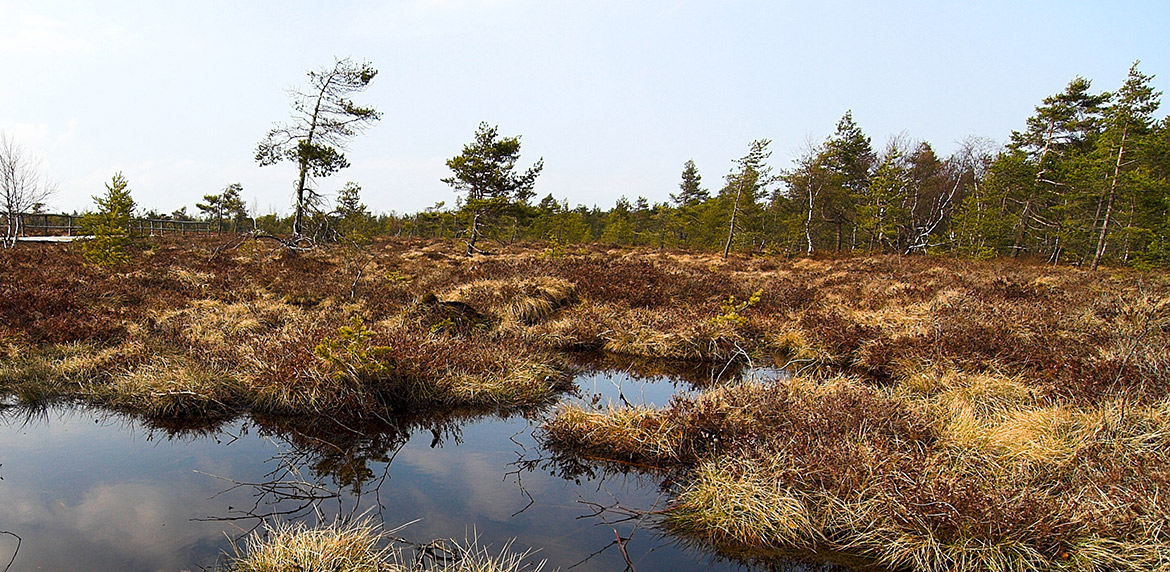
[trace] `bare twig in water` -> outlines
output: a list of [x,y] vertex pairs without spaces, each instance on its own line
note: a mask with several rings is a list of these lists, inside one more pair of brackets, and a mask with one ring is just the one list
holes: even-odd
[[624,539],[621,537],[616,528],[611,526],[611,531],[612,529],[615,535],[615,542],[619,548],[620,551],[627,566],[627,570],[631,572],[637,572],[629,556],[624,543],[632,538],[632,531],[630,536]]
[[[617,546],[626,565],[625,572],[636,572],[636,569],[630,557],[626,547],[644,520],[660,511],[644,511],[631,509],[623,507],[615,500],[614,504],[608,506],[581,498],[577,502],[590,508],[593,513],[580,516],[576,519],[595,518],[600,518],[602,524],[611,528],[615,536],[615,540],[568,568],[575,568],[612,547]],[[626,537],[622,536],[615,525],[631,521],[633,525]],[[610,520],[606,515],[619,514],[620,518]]]
[[18,535],[12,532],[4,530],[6,531],[0,531],[0,535],[8,535],[14,537],[16,540],[16,546],[11,557],[9,562],[4,569],[3,572],[8,572],[8,571],[14,562],[16,558],[20,548],[22,542],[22,538]]
[[[521,475],[524,470],[533,470],[535,466],[525,461],[524,456],[529,448],[516,439],[518,435],[525,434],[525,430],[519,430],[512,434],[508,439],[523,451],[515,451],[519,459],[514,463],[510,463],[511,466],[516,466],[515,470],[506,472],[503,477],[504,480],[513,475],[515,476],[517,485],[522,493],[528,500],[526,505],[512,514],[510,518],[514,517],[522,513],[535,504],[535,499],[527,490],[523,485]],[[529,432],[531,429],[531,420],[529,423]]]
[[746,361],[749,370],[754,369],[754,364],[748,352],[741,347],[738,343],[732,343],[735,347],[736,351],[731,354],[721,370],[714,378],[712,382],[717,384],[727,371],[736,361],[740,356]]
[[[238,489],[250,488],[255,491],[251,508],[241,510],[228,507],[231,512],[226,516],[194,518],[193,521],[210,521],[229,522],[254,519],[255,523],[251,529],[244,531],[241,537],[257,529],[266,519],[278,516],[300,515],[310,510],[321,517],[319,506],[325,500],[336,499],[341,503],[342,497],[340,491],[309,482],[302,477],[296,466],[296,462],[284,454],[273,458],[279,460],[284,464],[265,475],[272,480],[261,482],[245,482],[199,471],[195,472],[231,483],[228,488],[213,495],[212,499]],[[293,508],[278,509],[279,504],[291,501],[297,503]],[[265,503],[272,507],[272,511],[262,514],[259,507]]]

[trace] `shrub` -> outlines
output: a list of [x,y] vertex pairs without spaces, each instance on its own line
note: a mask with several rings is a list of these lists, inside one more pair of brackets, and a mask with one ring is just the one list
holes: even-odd
[[325,337],[314,349],[314,353],[330,370],[329,375],[333,380],[338,381],[347,378],[354,380],[364,380],[381,378],[394,368],[387,360],[394,350],[390,347],[374,345],[371,340],[378,334],[366,327],[361,318],[351,318],[351,325],[338,328],[338,338]]
[[747,322],[747,318],[742,316],[742,312],[759,302],[763,291],[761,289],[754,292],[748,300],[738,303],[734,295],[730,295],[722,304],[721,314],[711,319],[710,323],[717,326],[726,324],[733,326],[742,326]]

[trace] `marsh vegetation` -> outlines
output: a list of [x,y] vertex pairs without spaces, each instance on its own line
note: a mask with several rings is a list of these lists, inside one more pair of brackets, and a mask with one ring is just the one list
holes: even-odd
[[[133,266],[86,266],[79,249],[56,245],[0,251],[5,272],[0,289],[0,387],[8,409],[77,404],[124,413],[161,430],[222,424],[244,415],[301,436],[326,474],[350,476],[349,484],[369,482],[367,461],[394,449],[395,437],[362,428],[404,418],[403,434],[430,429],[436,436],[465,416],[524,414],[539,421],[544,466],[566,478],[634,471],[660,483],[671,502],[664,508],[640,515],[663,531],[748,563],[804,558],[913,570],[986,569],[1046,570],[1155,569],[1170,562],[1165,491],[1170,481],[1170,301],[1170,278],[1129,270],[1089,271],[1014,261],[975,262],[927,257],[750,258],[599,247],[503,247],[493,256],[466,257],[459,242],[394,239],[299,253],[247,238],[193,245],[147,241],[134,245]],[[698,368],[706,382],[666,403],[564,401],[575,376],[599,353],[627,367],[679,373]],[[336,440],[312,438],[322,425],[350,428],[357,457],[346,457]],[[763,366],[785,368],[791,375],[729,382],[731,370]]]

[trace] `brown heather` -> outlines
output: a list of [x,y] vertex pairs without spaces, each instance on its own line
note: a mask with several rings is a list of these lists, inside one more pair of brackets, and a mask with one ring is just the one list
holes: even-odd
[[[131,265],[100,269],[84,263],[79,251],[65,246],[30,246],[0,253],[0,392],[23,405],[69,399],[159,419],[211,419],[242,412],[288,420],[374,416],[384,411],[528,408],[554,401],[590,352],[640,372],[698,371],[765,363],[789,367],[791,380],[717,385],[661,409],[560,407],[544,424],[544,438],[567,465],[620,463],[669,474],[676,495],[660,524],[676,534],[749,557],[834,552],[892,568],[918,570],[1154,570],[1170,566],[1170,301],[1170,277],[1118,269],[1097,272],[1011,261],[983,262],[896,256],[838,259],[721,259],[679,252],[585,249],[552,255],[537,248],[503,247],[493,256],[464,257],[459,243],[392,240],[360,249],[345,247],[295,254],[262,243],[140,244]],[[729,316],[729,297],[746,302],[759,290],[759,301]]]

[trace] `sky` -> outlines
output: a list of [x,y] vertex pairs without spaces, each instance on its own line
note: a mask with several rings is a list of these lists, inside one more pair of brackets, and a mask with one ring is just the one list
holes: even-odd
[[47,206],[61,212],[89,210],[114,173],[123,172],[141,209],[171,212],[240,182],[245,200],[257,214],[290,212],[297,167],[289,162],[261,168],[254,159],[256,145],[274,124],[291,118],[290,88],[306,85],[306,71],[333,65],[335,57],[370,61],[380,73],[354,100],[382,111],[382,120],[350,142],[346,154],[352,166],[317,183],[328,197],[351,180],[361,185],[363,201],[375,212],[412,213],[442,202],[450,208],[458,195],[439,179],[451,174],[444,163],[471,140],[480,121],[498,126],[502,136],[521,135],[521,168],[543,157],[545,166],[534,191],[576,204],[610,208],[620,196],[664,202],[677,190],[684,162],[693,158],[707,188],[715,190],[753,139],[771,139],[771,165],[778,171],[831,134],[847,110],[879,149],[894,135],[928,142],[944,156],[970,135],[1005,142],[1045,97],[1059,92],[1077,75],[1091,79],[1096,92],[1119,88],[1134,60],[1160,91],[1170,91],[1170,3],[1163,0],[1061,1],[751,1],[568,0],[234,1],[0,1],[0,129],[36,157],[59,188]]

